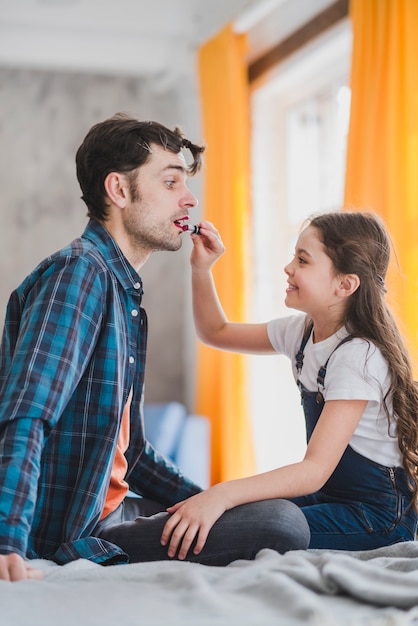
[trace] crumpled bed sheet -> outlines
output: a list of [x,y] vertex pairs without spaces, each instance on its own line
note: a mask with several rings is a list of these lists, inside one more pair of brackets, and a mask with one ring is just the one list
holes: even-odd
[[33,561],[33,565],[44,571],[43,581],[30,580],[13,583],[0,580],[0,626],[108,626],[165,625],[174,626],[300,626],[401,626],[418,624],[418,542],[409,542],[371,551],[353,552],[314,550],[290,552],[282,555],[270,550],[262,550],[254,561],[236,561],[226,567],[214,567],[175,561],[122,565],[104,567],[82,559],[60,567],[46,560]]

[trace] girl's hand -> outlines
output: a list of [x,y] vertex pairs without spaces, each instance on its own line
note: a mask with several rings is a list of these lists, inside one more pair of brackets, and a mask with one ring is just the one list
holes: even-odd
[[174,557],[179,549],[178,560],[184,560],[193,541],[198,538],[193,551],[195,555],[199,554],[203,548],[210,530],[214,524],[225,511],[226,507],[215,487],[191,497],[168,508],[167,511],[172,514],[166,523],[161,538],[161,545],[168,545],[168,557]]
[[191,238],[193,242],[193,248],[190,259],[193,270],[194,269],[201,270],[199,269],[208,270],[224,252],[225,248],[218,231],[213,224],[207,221],[203,221],[199,223],[200,231],[200,235],[191,234]]

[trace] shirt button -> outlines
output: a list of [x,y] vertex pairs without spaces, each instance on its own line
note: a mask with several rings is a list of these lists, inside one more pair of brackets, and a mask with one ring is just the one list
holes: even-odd
[[129,363],[132,364],[136,361],[135,360],[133,356],[130,356],[129,359]]
[[138,310],[134,309],[131,311],[131,315],[134,317],[138,316]]
[[134,283],[133,287],[136,289],[140,289],[141,285],[139,282],[135,282],[137,283]]

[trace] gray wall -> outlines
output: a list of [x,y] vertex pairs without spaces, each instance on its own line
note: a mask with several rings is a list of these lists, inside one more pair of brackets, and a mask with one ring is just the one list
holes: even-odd
[[[180,125],[191,140],[202,141],[194,76],[178,82],[135,77],[79,74],[0,68],[0,246],[0,320],[2,324],[9,293],[41,259],[81,234],[87,221],[85,204],[79,199],[80,193],[75,173],[75,153],[90,126],[119,111],[124,111],[142,119],[154,119],[170,127]],[[155,253],[141,271],[145,288],[144,305],[149,316],[150,328],[146,383],[146,401],[180,400],[193,409],[195,341],[190,308],[189,264],[190,242],[185,236],[182,251],[175,253]],[[190,187],[197,196],[201,195],[202,175],[190,180]]]

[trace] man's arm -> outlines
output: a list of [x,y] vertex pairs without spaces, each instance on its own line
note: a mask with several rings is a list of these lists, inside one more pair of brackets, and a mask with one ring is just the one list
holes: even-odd
[[0,427],[0,555],[17,554],[25,558],[37,500],[41,458],[46,435],[57,423],[77,384],[90,356],[95,335],[100,329],[101,305],[101,287],[95,270],[79,259],[64,259],[37,278],[25,295],[15,293],[10,302],[0,358],[1,368]]
[[[0,500],[0,580],[15,581],[30,578],[41,578],[43,573],[38,570],[33,570],[24,559],[26,552],[29,527],[32,517],[36,495],[37,479],[39,472],[33,470],[33,460],[38,457],[37,450],[42,448],[43,436],[43,428],[40,420],[15,420],[3,426],[1,434],[0,494],[2,494]],[[22,499],[23,493],[28,495]]]
[[26,555],[28,535],[30,531],[36,500],[40,458],[44,441],[43,424],[41,420],[25,418],[13,420],[1,426],[0,433],[1,446],[0,451],[0,554],[18,553],[23,559]]
[[146,440],[144,450],[137,464],[128,478],[128,482],[132,491],[168,506],[203,491],[201,487],[197,485],[183,474],[180,469],[168,460],[150,445]]

